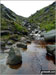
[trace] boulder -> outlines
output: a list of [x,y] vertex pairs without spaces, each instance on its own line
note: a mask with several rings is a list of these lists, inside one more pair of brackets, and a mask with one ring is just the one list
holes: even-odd
[[47,54],[52,54],[50,55],[55,56],[56,45],[48,45],[46,46]]
[[46,41],[55,42],[56,32],[56,30],[52,30],[44,34],[44,37]]
[[31,43],[31,41],[29,40],[27,40],[26,43]]
[[24,43],[19,42],[18,44],[17,42],[17,47],[22,48],[23,48],[27,49],[27,45]]
[[7,58],[7,64],[11,65],[15,65],[23,63],[22,62],[22,57],[19,49],[17,48],[10,47],[12,48],[10,49],[9,54]]

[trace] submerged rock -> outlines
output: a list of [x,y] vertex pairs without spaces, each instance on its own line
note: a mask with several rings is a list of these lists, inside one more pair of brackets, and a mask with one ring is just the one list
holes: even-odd
[[17,47],[22,48],[27,48],[27,45],[24,43],[17,43]]
[[22,57],[19,49],[17,48],[10,47],[12,48],[10,49],[9,54],[7,58],[7,64],[11,65],[15,65],[23,63],[22,62]]

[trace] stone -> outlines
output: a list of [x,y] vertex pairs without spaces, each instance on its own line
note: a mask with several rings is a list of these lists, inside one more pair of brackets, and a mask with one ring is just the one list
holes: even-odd
[[56,49],[56,45],[48,45],[46,46],[47,54],[51,54],[51,55],[55,56],[55,53],[54,53]]
[[17,42],[17,47],[22,48],[23,48],[27,49],[27,45],[24,43],[19,42],[18,44]]
[[26,43],[31,43],[31,41],[29,40],[27,40]]
[[56,32],[56,30],[52,30],[44,34],[44,37],[47,42],[51,41],[49,42],[55,42]]
[[9,54],[7,58],[7,64],[11,65],[15,65],[23,63],[22,62],[22,56],[19,49],[17,48],[11,47],[10,52],[9,50]]

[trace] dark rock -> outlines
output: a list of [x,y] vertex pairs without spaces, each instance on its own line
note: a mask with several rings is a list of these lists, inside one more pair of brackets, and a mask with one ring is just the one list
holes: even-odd
[[11,48],[9,52],[9,54],[7,58],[7,64],[11,65],[15,65],[23,63],[22,62],[22,57],[19,49],[17,48]]
[[34,33],[38,33],[38,31],[37,31]]
[[24,43],[17,43],[17,47],[22,48],[23,48],[27,49],[27,45]]
[[4,30],[0,32],[1,35],[5,35],[12,34],[11,32],[7,30]]
[[17,41],[18,41],[18,38],[12,38],[12,40]]
[[26,43],[31,43],[31,41],[29,40],[27,40]]
[[28,35],[28,32],[24,32],[23,30],[22,34],[24,35]]

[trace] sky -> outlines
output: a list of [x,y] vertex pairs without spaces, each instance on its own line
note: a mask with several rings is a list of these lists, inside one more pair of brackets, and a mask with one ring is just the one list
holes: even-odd
[[55,1],[2,1],[0,2],[6,6],[6,7],[11,9],[13,11],[18,15],[25,17],[28,17],[33,14],[37,11],[53,3]]

